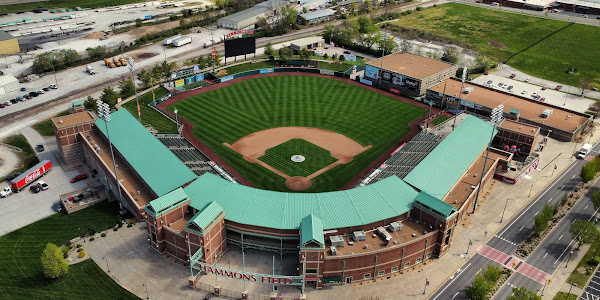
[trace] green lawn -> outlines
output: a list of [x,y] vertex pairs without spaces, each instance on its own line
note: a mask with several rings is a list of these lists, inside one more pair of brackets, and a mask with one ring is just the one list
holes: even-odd
[[27,140],[23,135],[19,134],[20,135],[15,135],[5,138],[2,142],[22,149],[23,151],[17,154],[20,160],[23,164],[23,166],[13,171],[14,172],[22,172],[30,168],[39,163],[39,159],[38,159],[34,150]]
[[68,115],[70,113],[67,111],[65,111],[58,114],[53,117],[40,122],[33,125],[32,128],[37,131],[40,135],[45,136],[53,136],[54,134],[54,128],[53,130],[51,119],[57,117]]
[[[305,177],[312,174],[321,169],[335,162],[337,159],[331,156],[329,151],[302,139],[292,139],[265,151],[265,155],[259,158],[262,161],[290,176],[301,176]],[[301,162],[295,162],[290,159],[294,155],[301,155],[305,157],[305,160]]]
[[363,146],[372,145],[372,148],[360,154],[350,163],[337,166],[331,170],[313,179],[311,188],[306,192],[318,192],[338,190],[402,137],[409,132],[409,122],[424,114],[426,110],[347,83],[332,79],[309,76],[269,76],[245,81],[180,101],[176,105],[180,116],[196,124],[193,134],[259,188],[272,190],[289,191],[284,183],[284,179],[256,164],[249,163],[236,152],[224,146],[224,142],[232,144],[239,139],[254,132],[270,128],[289,126],[302,126],[320,128],[336,132],[353,139]]
[[[446,4],[404,16],[392,24],[402,27],[401,32],[396,31],[396,35],[426,39],[435,39],[464,46],[497,61],[503,62],[509,59],[508,64],[529,74],[564,83],[575,85],[581,77],[588,77],[595,80],[600,86],[600,62],[596,55],[599,44],[600,27],[576,24],[506,12],[502,10],[482,8],[458,4]],[[576,66],[580,74],[570,75],[566,73],[569,66]]]
[[226,74],[219,75],[219,77],[224,77],[230,75],[247,71],[262,69],[267,68],[273,68],[274,66],[274,62],[272,61],[259,61],[261,62],[256,62],[254,63],[250,62],[238,64],[231,65],[230,67],[225,68],[227,72]]
[[[590,247],[578,264],[574,271],[571,274],[567,280],[567,283],[576,283],[578,287],[583,288],[587,282],[596,266],[594,263],[593,259],[599,244],[600,244],[600,241],[596,241],[595,243],[592,243]],[[592,268],[590,274],[582,274],[576,270],[580,268]]]
[[450,119],[450,117],[445,115],[441,115],[435,119],[429,122],[434,126],[436,126],[440,124],[449,119]]
[[[144,94],[140,95],[138,100],[140,105],[142,124],[146,125],[149,124],[153,126],[157,130],[162,133],[174,133],[177,131],[175,122],[148,106],[153,100],[152,91],[149,91]],[[137,120],[138,117],[137,108],[135,100],[131,100],[122,106],[129,111]],[[162,87],[154,88],[155,99],[159,99],[163,96],[169,93],[169,91]]]
[[119,204],[104,202],[70,215],[62,214],[56,214],[0,237],[0,279],[0,298],[7,299],[140,299],[123,289],[109,277],[91,260],[87,260],[78,264],[69,266],[69,273],[63,278],[56,281],[46,281],[43,275],[40,262],[41,253],[48,242],[60,245],[80,234],[80,230],[87,230],[91,227],[98,231],[109,229],[116,224]]
[[[572,293],[569,295],[568,293],[562,292],[558,292],[553,299],[553,300],[576,300],[578,299],[578,295]],[[568,295],[568,299],[567,298]]]

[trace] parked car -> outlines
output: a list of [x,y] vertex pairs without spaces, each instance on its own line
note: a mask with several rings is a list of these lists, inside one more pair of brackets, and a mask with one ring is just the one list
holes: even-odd
[[44,150],[44,146],[42,144],[38,144],[36,147],[36,150],[39,152],[43,152]]
[[71,183],[74,183],[79,181],[84,180],[88,178],[87,174],[80,174],[71,179]]
[[515,78],[516,76],[516,74],[512,74],[511,73],[510,78]]
[[545,97],[541,97],[539,100],[539,101],[544,102],[545,101]]
[[23,95],[21,100],[19,101],[23,101],[22,102],[26,100],[28,100],[32,98],[30,95],[26,94],[24,95]]
[[561,85],[557,85],[555,89],[558,90],[562,89],[563,86]]
[[315,56],[324,56],[325,54],[326,53],[322,50],[316,50],[315,52]]
[[512,84],[510,87],[509,85],[507,89],[509,90],[512,90],[513,88]]
[[489,75],[488,72],[484,72],[483,75]]
[[343,53],[346,54],[351,54],[351,51],[348,50],[344,50]]
[[46,91],[50,91],[50,88],[46,87],[45,87],[41,90],[48,92]]
[[524,90],[520,93],[523,95],[527,94],[527,92],[528,91]]
[[58,86],[54,84],[50,84],[49,87],[51,89],[57,89],[58,87]]
[[45,91],[44,93],[43,89],[40,90],[36,92],[39,94],[45,94]]
[[525,80],[525,82],[529,82],[530,80],[530,79],[528,76]]
[[30,190],[34,193],[38,193],[42,190],[41,189],[38,185],[32,185],[30,188]]
[[48,190],[49,186],[45,181],[39,181],[37,184],[38,187],[42,190]]
[[39,94],[37,92],[33,91],[28,94],[33,97],[37,97]]
[[545,90],[548,88],[546,86],[542,86],[541,90]]
[[[11,102],[13,102],[13,104],[17,102],[22,100],[22,96],[17,96],[15,99],[11,99]],[[14,102],[12,101],[15,100]]]
[[4,108],[7,106],[4,104],[0,104],[0,108]]
[[588,16],[586,15],[582,15],[583,18],[588,18]]
[[58,212],[62,211],[62,206],[60,202],[54,202],[52,205],[52,210],[56,212]]
[[489,85],[493,83],[493,81],[492,80],[488,80],[487,83]]
[[538,93],[537,92],[533,92],[532,95],[533,96],[538,96]]
[[27,88],[24,87],[20,88],[20,91],[26,91],[26,89]]
[[11,102],[7,102],[9,101],[5,102],[4,101],[3,105],[8,106],[12,105],[11,104]]

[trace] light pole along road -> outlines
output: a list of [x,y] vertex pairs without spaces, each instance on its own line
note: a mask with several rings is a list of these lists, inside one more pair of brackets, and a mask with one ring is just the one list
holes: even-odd
[[[569,232],[570,224],[577,219],[590,219],[594,214],[594,209],[591,203],[591,196],[599,187],[600,183],[596,183],[571,209],[568,213],[546,238],[523,262],[541,271],[528,277],[516,271],[492,299],[505,299],[512,294],[512,286],[525,287],[536,292],[543,287],[545,274],[553,274],[556,268],[564,267],[564,261],[569,252],[575,245]],[[519,244],[523,243],[532,231],[533,223],[533,216],[540,212],[546,204],[555,206],[564,195],[574,189],[579,182],[580,171],[586,160],[576,159],[567,167],[566,171],[555,180],[530,203],[492,237],[485,246],[496,250],[509,256],[513,255]],[[464,289],[472,283],[477,273],[489,264],[499,265],[498,263],[478,253],[466,262],[461,269],[438,290],[430,299],[434,300],[451,299],[467,299]],[[591,150],[596,151],[600,150],[597,142]],[[509,268],[513,265],[505,265]]]

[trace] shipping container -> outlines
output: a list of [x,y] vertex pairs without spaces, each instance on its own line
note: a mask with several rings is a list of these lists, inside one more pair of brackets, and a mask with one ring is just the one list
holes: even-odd
[[28,170],[19,176],[10,181],[12,189],[15,191],[21,191],[22,189],[36,180],[40,177],[46,174],[52,167],[51,160],[44,160]]
[[173,43],[173,41],[179,38],[181,38],[181,35],[175,35],[175,36],[165,39],[163,43],[164,45],[168,45]]

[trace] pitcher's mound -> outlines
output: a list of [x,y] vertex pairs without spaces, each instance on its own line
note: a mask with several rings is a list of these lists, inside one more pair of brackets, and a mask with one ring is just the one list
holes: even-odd
[[305,177],[301,176],[295,176],[288,179],[287,179],[285,183],[287,187],[293,190],[299,191],[308,189],[311,185],[311,180]]

